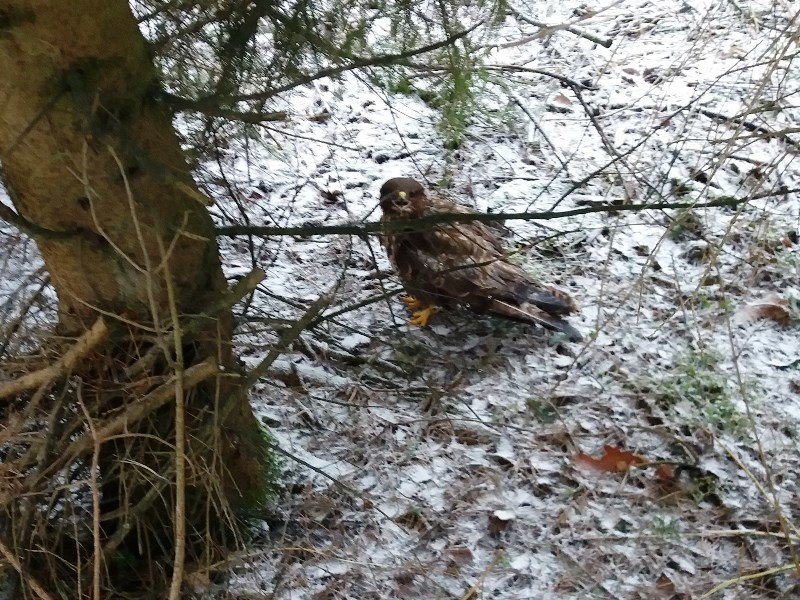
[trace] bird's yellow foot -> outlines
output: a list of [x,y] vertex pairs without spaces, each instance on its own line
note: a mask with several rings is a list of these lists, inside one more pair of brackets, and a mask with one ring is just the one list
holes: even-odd
[[408,309],[412,311],[416,311],[421,309],[425,306],[422,303],[412,296],[402,296],[401,299],[406,305]]
[[432,315],[438,312],[438,308],[434,306],[429,306],[421,310],[415,311],[412,314],[412,318],[408,322],[412,325],[423,327],[427,325],[428,321]]

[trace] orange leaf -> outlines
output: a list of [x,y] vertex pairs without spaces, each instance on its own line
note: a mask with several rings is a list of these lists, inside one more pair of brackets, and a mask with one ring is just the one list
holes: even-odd
[[448,549],[448,552],[453,559],[457,563],[461,564],[465,564],[472,563],[474,559],[472,552],[465,546],[453,546]]
[[743,307],[738,312],[737,317],[737,321],[741,323],[749,322],[761,319],[771,320],[781,325],[790,325],[791,319],[788,301],[778,295],[772,294],[760,302]]
[[598,459],[584,453],[580,453],[575,457],[576,462],[595,469],[608,472],[625,472],[632,466],[645,464],[648,462],[644,458],[627,451],[614,446],[604,446],[604,454]]
[[672,481],[674,478],[674,470],[670,465],[661,463],[656,470],[656,475],[657,479],[664,481]]

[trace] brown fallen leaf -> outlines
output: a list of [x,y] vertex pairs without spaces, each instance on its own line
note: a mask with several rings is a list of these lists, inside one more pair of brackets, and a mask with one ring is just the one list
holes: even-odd
[[663,481],[672,481],[675,476],[674,470],[671,465],[662,463],[657,466],[656,471],[656,479]]
[[551,103],[558,104],[564,106],[572,106],[573,102],[566,96],[560,92],[551,97]]
[[615,473],[625,472],[632,466],[642,465],[648,462],[645,458],[641,457],[623,449],[613,446],[606,445],[604,448],[604,453],[599,459],[583,453],[577,454],[575,458],[576,462],[597,470]]
[[671,598],[673,596],[671,595],[676,593],[676,587],[674,583],[666,573],[662,573],[656,582],[656,588],[659,592],[664,593],[669,593]]
[[787,300],[775,294],[771,294],[759,302],[748,305],[740,309],[737,313],[735,319],[736,323],[747,323],[758,320],[771,320],[783,326],[789,325],[791,321],[791,317],[789,309],[789,304]]
[[452,546],[447,551],[454,561],[460,565],[472,563],[474,559],[472,552],[465,546]]

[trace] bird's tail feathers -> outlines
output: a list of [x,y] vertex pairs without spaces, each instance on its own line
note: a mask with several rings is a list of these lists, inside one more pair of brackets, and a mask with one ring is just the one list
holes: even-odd
[[519,306],[495,299],[492,303],[489,312],[496,315],[527,323],[537,324],[550,330],[563,333],[567,336],[570,341],[577,342],[582,341],[583,337],[578,331],[562,318],[548,314],[532,303],[524,303]]
[[564,315],[576,312],[580,309],[577,302],[569,295],[556,289],[548,288],[537,288],[528,294],[527,298],[527,302],[552,315]]

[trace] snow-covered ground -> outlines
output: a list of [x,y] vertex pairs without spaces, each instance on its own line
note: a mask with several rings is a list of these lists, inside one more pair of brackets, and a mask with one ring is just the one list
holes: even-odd
[[[287,488],[268,521],[269,533],[225,585],[231,598],[700,598],[722,585],[718,598],[794,597],[787,536],[796,542],[800,397],[798,328],[798,170],[799,71],[775,58],[796,53],[796,8],[791,3],[671,2],[621,2],[576,26],[613,41],[609,50],[568,32],[519,44],[537,29],[510,17],[501,30],[483,36],[489,67],[466,140],[458,150],[446,151],[436,129],[438,114],[415,95],[390,95],[358,73],[297,91],[284,98],[291,122],[271,125],[261,142],[231,143],[201,176],[216,193],[221,225],[240,220],[243,209],[253,225],[327,225],[376,220],[377,189],[389,176],[414,176],[483,212],[566,210],[644,202],[698,202],[763,196],[737,208],[594,212],[556,219],[506,222],[530,272],[571,292],[583,305],[574,322],[589,341],[567,346],[536,329],[456,312],[440,313],[426,330],[408,326],[394,276],[375,236],[281,236],[222,240],[230,275],[264,265],[268,279],[246,310],[239,340],[245,361],[254,365],[268,350],[277,323],[299,317],[321,294],[336,293],[323,321],[291,347],[253,397],[255,408],[290,458],[284,459]],[[673,465],[671,476],[648,466],[617,473],[587,470],[574,459],[581,452],[598,457],[606,444]],[[562,24],[595,7],[555,4],[547,15],[517,4],[520,13]],[[525,68],[567,77],[586,86],[579,97],[558,80]],[[734,579],[777,568],[783,575]]]
[[[625,0],[609,5],[512,3],[512,8],[530,19],[567,24],[613,42],[609,49],[565,30],[543,37],[519,15],[495,30],[475,30],[487,63],[465,142],[456,150],[443,149],[438,112],[415,95],[390,94],[362,71],[287,93],[270,110],[287,110],[291,120],[267,124],[256,139],[231,135],[196,175],[214,197],[219,225],[336,225],[378,220],[377,189],[390,176],[412,176],[483,212],[587,211],[555,219],[508,220],[509,242],[532,275],[571,292],[583,307],[571,321],[588,341],[568,345],[538,329],[456,311],[438,313],[425,330],[408,326],[399,286],[376,236],[302,235],[221,237],[226,272],[233,278],[262,266],[267,280],[240,311],[239,351],[246,364],[255,365],[266,355],[286,321],[298,319],[322,294],[334,298],[316,325],[298,338],[253,393],[253,406],[284,452],[284,491],[230,578],[211,592],[214,598],[339,599],[444,598],[800,598],[792,567],[800,522],[800,344],[798,340],[800,265],[799,69],[791,63],[798,50],[798,7],[792,2]],[[599,457],[607,445],[671,467],[646,464],[618,473],[587,469],[580,453]],[[30,267],[28,284],[0,287],[4,310],[34,295],[43,277],[22,236],[12,248]],[[756,199],[736,207],[625,211],[626,203],[700,203],[747,197]],[[559,76],[581,84],[580,97]]]

